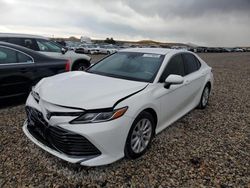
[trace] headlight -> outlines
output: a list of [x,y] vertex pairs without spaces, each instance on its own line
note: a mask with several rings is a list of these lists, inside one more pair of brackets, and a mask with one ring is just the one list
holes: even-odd
[[34,90],[33,86],[32,89],[31,94],[35,100],[39,103],[40,97],[38,93],[34,91]]
[[95,123],[107,121],[113,120],[118,118],[124,115],[128,108],[129,107],[124,107],[113,111],[105,112],[88,112],[71,121],[70,123],[73,124],[90,123]]

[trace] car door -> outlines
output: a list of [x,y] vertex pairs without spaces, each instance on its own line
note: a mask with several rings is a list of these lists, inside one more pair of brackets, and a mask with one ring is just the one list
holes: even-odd
[[201,73],[199,70],[201,66],[200,62],[199,61],[193,54],[189,53],[184,53],[182,54],[185,72],[185,80],[184,85],[185,83],[185,88],[186,100],[183,105],[187,107],[187,110],[190,110],[197,106],[198,104],[201,96],[200,91],[204,88],[202,88],[204,84],[205,79],[205,75],[201,74]]
[[185,85],[184,83],[176,85],[171,85],[168,89],[164,87],[164,82],[167,77],[171,74],[173,74],[183,76],[185,75],[185,73],[183,61],[181,54],[177,54],[171,58],[167,64],[165,69],[162,74],[159,81],[158,88],[155,94],[155,95],[158,99],[158,101],[160,104],[160,117],[159,122],[160,120],[159,126],[163,126],[158,129],[162,129],[167,125],[173,121],[175,121],[181,115],[179,114],[183,114],[183,105],[184,101],[186,101],[187,97],[185,91]]
[[1,46],[0,47],[0,99],[5,99],[3,98],[18,96],[26,94],[29,90],[31,86],[32,80],[35,73],[35,68],[33,58],[26,54],[22,52],[9,47]]

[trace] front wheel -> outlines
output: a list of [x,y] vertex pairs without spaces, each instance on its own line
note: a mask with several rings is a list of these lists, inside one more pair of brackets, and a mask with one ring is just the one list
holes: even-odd
[[145,153],[149,146],[152,140],[154,132],[155,126],[153,117],[150,113],[146,112],[141,112],[138,116],[133,123],[130,130],[127,138],[124,153],[125,151],[125,156],[128,158],[135,159],[139,157]]
[[200,102],[198,106],[198,108],[202,109],[206,108],[207,105],[209,100],[210,89],[209,85],[206,85],[204,89],[201,97]]

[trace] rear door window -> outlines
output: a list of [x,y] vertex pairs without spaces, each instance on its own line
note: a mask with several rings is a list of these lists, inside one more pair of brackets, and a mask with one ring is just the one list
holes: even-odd
[[19,64],[20,63],[26,63],[33,62],[33,59],[29,56],[23,53],[19,52],[17,52],[17,56]]
[[11,37],[13,38],[8,38],[8,41],[7,42],[18,45],[31,49],[37,51],[38,49],[37,45],[34,39],[28,38],[23,38]]
[[17,58],[17,54],[16,51],[8,48],[0,47],[0,64],[7,64],[16,63],[18,62]]
[[33,59],[29,56],[23,53],[10,48],[0,47],[0,64],[4,64],[21,63],[29,63],[33,62]]
[[30,49],[37,51],[38,51],[38,47],[35,40],[30,38],[22,38],[22,41],[23,45],[21,46],[23,46]]
[[191,54],[183,53],[185,54],[182,54],[183,59],[184,63],[185,73],[187,75],[192,73],[196,71],[200,68],[200,64],[195,56]]

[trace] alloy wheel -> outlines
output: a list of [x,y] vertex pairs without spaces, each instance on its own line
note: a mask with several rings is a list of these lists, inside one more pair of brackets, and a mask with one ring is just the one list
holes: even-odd
[[202,105],[205,106],[207,105],[209,97],[209,89],[207,86],[204,90],[202,100]]
[[150,141],[152,132],[152,124],[150,120],[144,118],[139,121],[134,128],[133,133],[132,131],[131,142],[131,149],[132,149],[134,153],[140,153],[146,149]]

